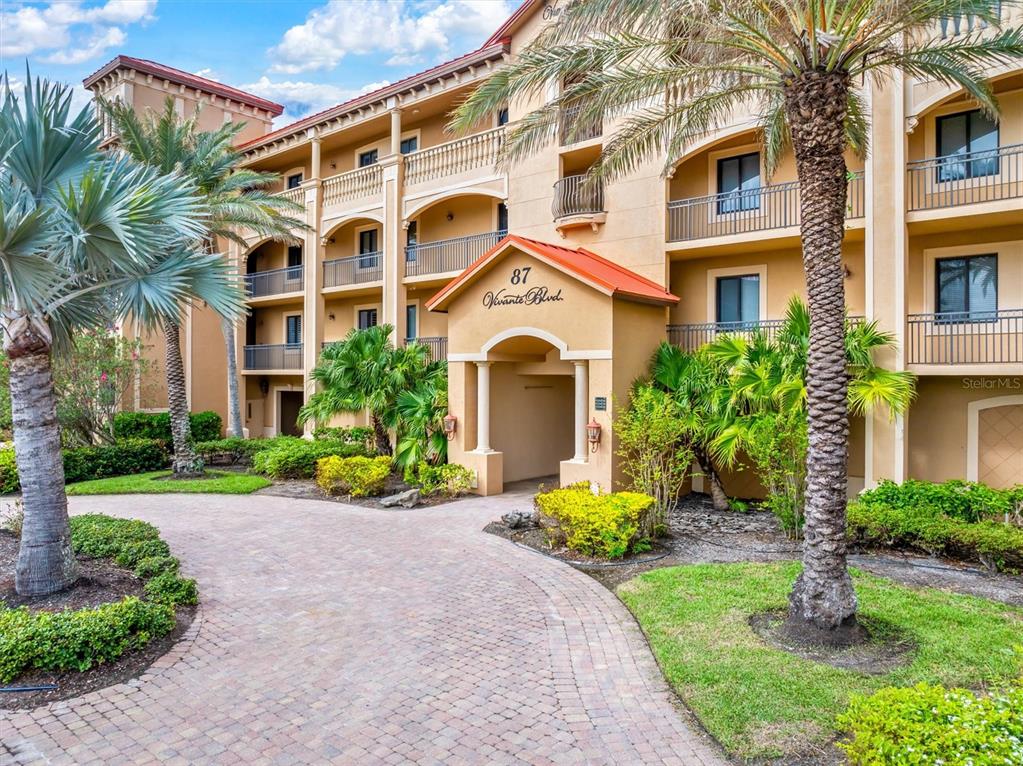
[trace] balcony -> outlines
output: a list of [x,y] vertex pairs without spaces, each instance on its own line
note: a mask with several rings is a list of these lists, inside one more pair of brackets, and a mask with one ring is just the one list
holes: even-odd
[[921,211],[1023,198],[1023,144],[1014,144],[989,150],[929,158],[908,163],[908,211]]
[[602,120],[590,120],[584,124],[579,117],[581,107],[576,106],[564,109],[559,115],[559,137],[561,146],[567,146],[594,139],[602,135],[603,129]]
[[[705,345],[714,341],[721,335],[738,335],[750,338],[756,333],[760,333],[773,340],[786,321],[782,319],[773,319],[747,322],[715,322],[691,324],[676,324],[666,326],[668,342],[687,351],[694,351]],[[861,316],[851,316],[847,318],[850,325],[861,325],[866,320]]]
[[450,176],[462,175],[474,170],[482,169],[493,170],[496,166],[500,151],[503,144],[504,128],[500,127],[491,130],[461,138],[405,155],[405,185],[410,186]]
[[508,232],[500,230],[497,231],[424,243],[409,245],[405,247],[405,275],[409,277],[460,271],[464,270],[500,241]]
[[359,255],[324,261],[323,288],[330,288],[361,285],[376,282],[382,280],[383,274],[383,258],[381,250]]
[[272,344],[250,345],[244,346],[243,361],[243,370],[248,371],[287,370],[303,370],[303,346],[300,342],[296,344]]
[[269,297],[301,292],[303,288],[303,267],[301,265],[252,273],[245,275],[246,291],[250,299]]
[[[679,242],[731,236],[800,226],[800,193],[798,180],[751,189],[668,202],[668,242]],[[865,188],[863,172],[851,174],[848,182],[846,220],[863,218],[865,214]]]
[[908,365],[1018,365],[1023,363],[1023,309],[1008,309],[998,311],[980,312],[910,314],[907,318],[906,360]]
[[382,187],[383,171],[380,165],[375,164],[329,177],[323,180],[322,186],[323,194],[323,203],[325,207],[354,205],[355,201],[360,201],[382,196]]
[[304,205],[305,199],[305,190],[300,186],[287,189],[276,193],[276,196],[286,199],[297,204]]
[[431,337],[405,338],[405,346],[415,343],[418,343],[427,347],[432,361],[447,361],[447,337],[436,336]]
[[588,181],[585,175],[571,175],[561,179],[554,184],[554,192],[552,206],[552,216],[559,231],[580,226],[589,226],[596,232],[598,224],[606,222],[606,212],[604,208],[604,191],[601,181]]

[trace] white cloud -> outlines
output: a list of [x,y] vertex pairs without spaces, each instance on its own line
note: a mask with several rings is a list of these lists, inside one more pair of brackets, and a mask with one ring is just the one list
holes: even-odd
[[209,67],[205,67],[194,72],[195,75],[210,80],[219,82],[220,80],[219,74]]
[[264,75],[258,81],[239,86],[242,90],[285,105],[285,112],[274,121],[276,126],[284,125],[358,96],[388,85],[388,81],[373,82],[358,89],[350,89],[332,85],[295,80],[275,81]]
[[44,62],[62,64],[79,64],[105,55],[110,49],[123,44],[126,37],[122,26],[147,23],[154,18],[157,0],[108,0],[104,4],[87,6],[80,0],[56,0],[45,6],[18,6],[17,10],[0,12],[0,57],[24,57],[39,55]]
[[512,10],[509,0],[367,0],[358,4],[342,0],[330,0],[327,4],[311,11],[303,24],[291,27],[269,54],[274,60],[271,71],[292,74],[305,71],[334,69],[345,56],[379,53],[388,55],[387,63],[391,65],[421,64],[428,60],[463,52],[476,47],[492,33]]

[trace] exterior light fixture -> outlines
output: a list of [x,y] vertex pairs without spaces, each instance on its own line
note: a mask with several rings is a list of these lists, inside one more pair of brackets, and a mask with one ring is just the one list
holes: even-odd
[[602,426],[592,418],[591,420],[586,426],[587,440],[590,446],[591,452],[596,452],[600,443]]
[[269,393],[269,379],[265,376],[261,376],[259,380],[259,389],[261,393],[265,396]]
[[457,417],[449,413],[443,419],[443,426],[445,435],[449,441],[453,440],[457,427]]
[[454,213],[449,211],[446,216],[446,220],[450,222],[451,221],[453,221],[454,217]]

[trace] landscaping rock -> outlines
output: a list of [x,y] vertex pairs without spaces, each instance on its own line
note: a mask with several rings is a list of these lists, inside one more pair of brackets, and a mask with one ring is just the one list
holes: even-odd
[[382,498],[380,501],[381,506],[386,507],[391,507],[400,506],[406,508],[412,508],[419,504],[421,498],[421,494],[419,488],[413,488],[402,492]]
[[523,529],[535,527],[538,523],[535,512],[527,511],[515,511],[502,515],[501,520],[509,529]]

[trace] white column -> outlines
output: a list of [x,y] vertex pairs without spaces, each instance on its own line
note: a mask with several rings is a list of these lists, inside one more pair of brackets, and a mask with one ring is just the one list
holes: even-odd
[[475,451],[483,453],[492,451],[490,445],[490,377],[489,372],[490,362],[476,362],[477,370],[477,445]]
[[575,452],[573,460],[577,462],[587,462],[587,440],[586,427],[587,423],[588,379],[588,361],[573,361],[574,368],[575,408],[574,420],[575,434]]

